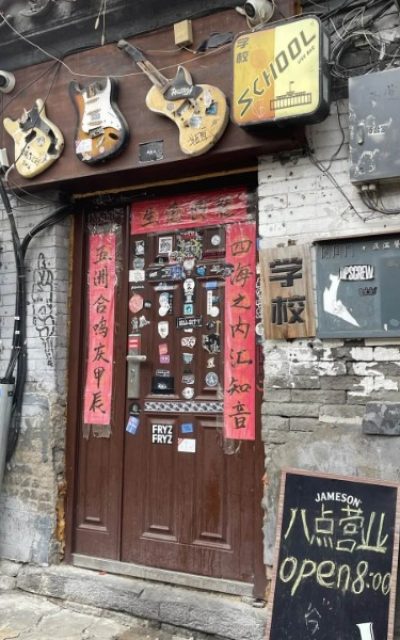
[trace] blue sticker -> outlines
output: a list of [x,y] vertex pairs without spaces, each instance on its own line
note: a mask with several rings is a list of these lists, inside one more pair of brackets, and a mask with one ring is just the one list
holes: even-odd
[[125,430],[131,434],[135,435],[139,426],[139,418],[135,416],[130,416]]
[[181,426],[181,432],[184,433],[193,433],[193,424],[191,423],[182,423]]
[[207,281],[204,285],[206,289],[217,289],[218,287],[218,281]]

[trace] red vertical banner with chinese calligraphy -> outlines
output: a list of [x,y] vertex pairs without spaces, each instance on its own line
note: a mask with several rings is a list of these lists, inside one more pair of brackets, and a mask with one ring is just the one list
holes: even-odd
[[114,322],[116,268],[116,237],[114,233],[91,234],[89,244],[89,262],[88,281],[89,327],[86,381],[84,395],[84,424],[110,425],[113,372]]
[[225,339],[224,343],[225,357],[224,386],[224,436],[230,439],[255,440],[255,362],[256,356],[255,345],[256,265],[256,225],[254,221],[227,225],[226,238],[226,263],[232,267],[231,275],[226,279],[225,302]]

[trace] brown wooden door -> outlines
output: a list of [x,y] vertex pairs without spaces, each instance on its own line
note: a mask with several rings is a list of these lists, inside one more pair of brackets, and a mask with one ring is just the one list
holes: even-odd
[[[69,415],[73,425],[80,424],[75,444],[76,474],[69,465],[69,499],[71,552],[208,576],[252,582],[257,569],[262,576],[261,551],[261,469],[256,482],[256,459],[262,448],[258,434],[256,442],[227,440],[223,433],[224,381],[224,319],[225,285],[230,270],[226,262],[226,225],[198,226],[130,235],[128,229],[129,221],[118,214],[95,216],[91,224],[81,223],[82,257],[75,265],[82,270],[81,286],[75,290],[74,334],[71,385],[77,395]],[[87,361],[87,243],[85,238],[110,226],[117,232],[117,267],[114,342],[114,368],[111,422],[109,428],[82,425],[82,399],[85,394],[85,367],[79,367],[77,360]],[[255,386],[255,363],[248,367],[248,378]],[[247,292],[253,300],[256,292]]]
[[[147,360],[136,365],[140,373],[139,397],[129,402],[127,421],[132,420],[134,433],[126,432],[122,540],[122,560],[192,573],[250,581],[253,573],[253,545],[254,503],[251,498],[253,490],[254,442],[225,442],[223,434],[224,332],[225,254],[225,226],[210,227],[157,234],[131,236],[130,263],[136,272],[131,273],[129,325],[133,335],[129,340],[141,339],[140,350]],[[145,280],[141,281],[140,268],[145,271]]]

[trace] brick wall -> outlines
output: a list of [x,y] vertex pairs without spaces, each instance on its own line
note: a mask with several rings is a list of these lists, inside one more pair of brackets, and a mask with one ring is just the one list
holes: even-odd
[[[361,424],[367,401],[400,402],[400,348],[383,340],[376,342],[310,339],[289,341],[266,341],[264,345],[265,359],[265,387],[262,411],[263,437],[265,444],[267,483],[264,499],[265,519],[265,562],[271,566],[280,468],[287,466],[347,475],[355,475],[398,481],[400,476],[400,466],[398,458],[398,438],[383,436],[369,436],[362,433]],[[285,246],[289,243],[308,243],[318,238],[377,233],[392,229],[400,230],[400,215],[385,216],[367,209],[359,197],[357,188],[350,183],[348,169],[348,113],[346,100],[332,105],[331,114],[324,122],[307,128],[307,137],[317,159],[329,167],[338,187],[306,157],[300,155],[282,160],[268,156],[261,159],[259,167],[259,199],[261,247]],[[385,186],[385,205],[398,207],[400,188]]]
[[[21,562],[47,562],[58,557],[59,546],[54,535],[56,527],[56,504],[58,492],[63,486],[64,472],[64,455],[68,313],[69,220],[37,235],[30,243],[26,257],[28,313],[27,322],[28,370],[24,401],[21,434],[16,452],[6,470],[0,497],[0,557]],[[6,215],[2,213],[0,221],[0,242],[2,249],[0,272],[0,335],[2,347],[0,355],[0,370],[4,376],[10,353],[14,316],[16,272],[9,223]],[[24,200],[14,200],[13,205],[17,226],[21,239],[38,223],[57,208],[57,194],[49,194],[46,201],[36,200],[36,196],[25,196]]]

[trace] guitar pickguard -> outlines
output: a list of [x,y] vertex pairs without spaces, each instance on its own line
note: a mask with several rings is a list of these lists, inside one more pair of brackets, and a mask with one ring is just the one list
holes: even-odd
[[81,130],[90,135],[93,131],[99,128],[103,129],[109,127],[121,131],[123,127],[120,120],[111,106],[110,101],[110,92],[104,92],[93,97],[87,97],[84,93],[83,96],[85,107],[81,125]]
[[128,141],[129,137],[128,124],[118,108],[115,100],[117,88],[116,80],[108,77],[105,81],[97,81],[83,88],[76,82],[70,82],[70,93],[78,113],[78,124],[75,137],[75,151],[79,160],[88,164],[93,164],[104,161],[113,157],[120,153]]

